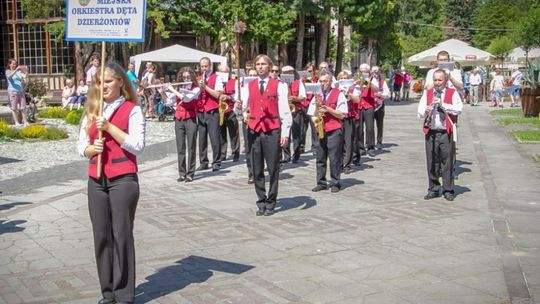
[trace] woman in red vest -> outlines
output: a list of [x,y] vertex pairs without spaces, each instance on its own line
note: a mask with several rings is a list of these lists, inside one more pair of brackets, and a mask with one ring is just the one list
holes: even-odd
[[[86,110],[81,123],[78,145],[78,150],[81,155],[89,159],[88,174],[88,200],[90,217],[92,224],[98,274],[103,298],[99,302],[100,304],[115,303],[130,303],[134,302],[135,276],[135,257],[133,231],[135,212],[139,196],[136,155],[141,153],[145,145],[145,123],[141,108],[136,103],[136,94],[121,66],[115,63],[105,64],[103,100],[100,100],[100,73],[95,74],[86,104]],[[98,178],[97,155],[101,155],[101,173]],[[103,115],[99,116],[99,105],[103,101]],[[98,138],[98,131],[102,131],[102,139]]]
[[[170,85],[168,89],[177,96],[175,118],[175,130],[178,160],[178,169],[179,175],[178,182],[189,182],[193,181],[195,171],[196,163],[197,110],[200,100],[200,95],[201,91],[198,85],[194,71],[188,67],[184,67],[179,72],[177,76],[177,81],[191,83],[184,88],[176,90]],[[186,143],[188,152],[188,165],[186,171]]]

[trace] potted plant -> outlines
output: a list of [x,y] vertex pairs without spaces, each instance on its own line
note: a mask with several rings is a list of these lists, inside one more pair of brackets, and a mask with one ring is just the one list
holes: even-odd
[[526,62],[527,68],[520,90],[524,116],[529,117],[535,117],[539,115],[540,103],[540,81],[539,77],[540,63],[540,59],[538,59],[534,62],[529,62],[528,57],[528,51],[536,47],[540,47],[540,6],[534,6],[529,10],[529,14],[518,22],[514,36],[515,41],[526,51]]

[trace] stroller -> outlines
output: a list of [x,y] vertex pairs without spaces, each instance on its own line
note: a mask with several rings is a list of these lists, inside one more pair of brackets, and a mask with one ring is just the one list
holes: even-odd
[[158,88],[159,94],[155,94],[154,100],[154,104],[156,104],[156,112],[158,115],[158,120],[163,121],[167,120],[168,116],[173,116],[175,112],[176,101],[176,97],[174,94],[166,92],[165,90],[159,90]]

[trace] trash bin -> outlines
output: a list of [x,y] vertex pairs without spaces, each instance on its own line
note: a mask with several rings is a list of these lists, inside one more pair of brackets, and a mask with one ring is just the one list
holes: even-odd
[[520,92],[524,117],[538,117],[540,108],[540,89],[535,89],[524,87],[520,88]]

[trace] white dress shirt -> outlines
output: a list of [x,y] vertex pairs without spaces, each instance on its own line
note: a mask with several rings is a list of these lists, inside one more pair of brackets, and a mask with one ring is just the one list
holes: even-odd
[[[279,115],[281,122],[281,137],[288,137],[290,132],[289,133],[292,123],[292,115],[290,111],[288,99],[289,90],[287,84],[282,82],[279,82],[277,90],[278,92],[278,103]],[[247,85],[243,86],[241,91],[242,103],[242,109],[244,110],[248,108],[249,92],[249,82]],[[268,82],[270,78],[268,77],[262,79],[258,78],[251,81],[257,81],[257,90],[260,85],[260,81],[264,81],[263,87],[265,91],[267,88]],[[240,114],[244,111],[237,111],[238,114]]]
[[[343,114],[347,114],[348,112],[348,104],[347,99],[341,91],[338,96],[338,102],[337,100],[336,110],[341,113]],[[312,98],[312,99],[308,108],[307,115],[313,116],[317,116],[318,112],[316,108],[316,99],[318,98]],[[318,94],[322,101],[326,95],[327,98],[331,91],[330,89],[327,93]]]
[[375,78],[372,79],[372,84],[376,87],[377,91],[381,93],[381,98],[385,99],[390,97],[390,91],[386,81],[382,81],[383,83],[383,89],[379,88],[379,79]]
[[482,78],[480,74],[479,73],[475,74],[474,73],[470,75],[469,80],[470,85],[474,86],[479,85],[482,83]]
[[[127,134],[121,147],[122,148],[135,155],[141,154],[145,146],[145,121],[140,106],[136,105],[129,114],[129,125]],[[82,119],[77,146],[80,157],[86,157],[84,154],[85,149],[90,145],[89,138],[86,128],[88,121],[86,115]],[[110,103],[104,103],[103,116],[108,120],[118,107],[119,107],[125,102],[125,98],[123,96]]]
[[[455,115],[459,115],[462,111],[463,107],[462,99],[457,91],[454,91],[452,98],[452,104],[448,104],[444,102],[447,89],[444,89],[440,97],[441,101],[441,106],[444,110],[447,113]],[[417,116],[421,118],[425,116],[427,105],[427,90],[425,90],[419,102],[417,112]]]
[[[439,68],[434,68],[429,70],[426,76],[425,88],[429,87],[427,86],[429,85],[433,85],[433,73]],[[461,71],[457,69],[455,69],[449,72],[452,78],[453,79],[462,84],[463,84],[462,78]],[[447,87],[450,88],[454,88],[454,86],[452,82],[449,78],[447,82]]]

